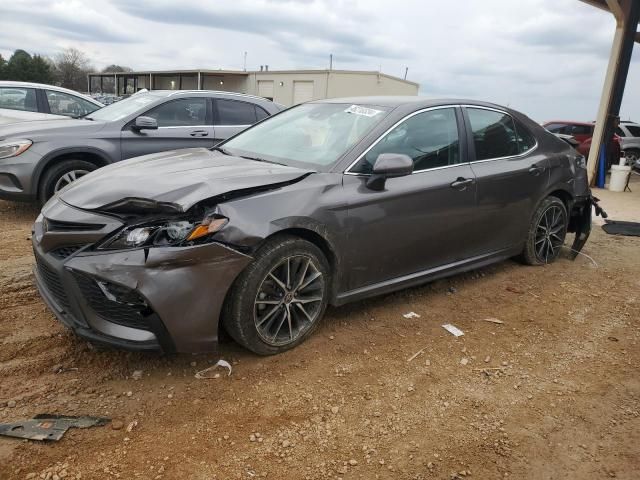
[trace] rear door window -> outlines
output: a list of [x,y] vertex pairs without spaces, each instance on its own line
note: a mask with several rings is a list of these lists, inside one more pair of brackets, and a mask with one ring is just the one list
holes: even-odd
[[217,115],[215,125],[226,126],[246,126],[254,124],[258,119],[255,105],[247,102],[224,99],[216,99],[215,102],[217,109]]
[[568,132],[565,132],[571,135],[592,135],[593,130],[593,126],[585,125],[571,125]]
[[2,87],[0,90],[0,108],[15,110],[38,112],[36,96],[36,89],[30,88]]
[[170,101],[156,107],[144,115],[157,119],[158,127],[171,127],[206,126],[206,98],[184,98]]
[[626,125],[626,127],[629,132],[631,136],[636,137],[640,137],[640,126],[632,125]]
[[517,120],[515,120],[516,131],[518,144],[518,150],[520,154],[525,153],[530,150],[535,146],[537,142],[535,137],[523,123]]
[[496,111],[467,107],[467,112],[471,126],[475,151],[475,156],[477,161],[513,156],[520,153],[517,134],[516,134],[514,122],[510,115]]

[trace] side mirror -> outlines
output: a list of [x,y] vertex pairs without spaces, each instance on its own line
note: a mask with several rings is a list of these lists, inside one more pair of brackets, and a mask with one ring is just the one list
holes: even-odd
[[132,125],[132,129],[137,131],[146,130],[144,129],[153,130],[158,130],[158,125],[156,119],[146,116],[140,116],[135,119],[135,123]]
[[366,180],[366,186],[373,190],[383,190],[387,179],[409,175],[413,172],[413,160],[407,154],[383,153],[378,156],[375,162],[372,175]]

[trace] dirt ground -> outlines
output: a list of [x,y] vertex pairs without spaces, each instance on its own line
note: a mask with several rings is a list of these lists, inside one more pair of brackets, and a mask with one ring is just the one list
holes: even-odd
[[[640,477],[640,326],[640,238],[607,236],[597,225],[583,253],[576,261],[563,258],[544,268],[525,267],[510,261],[425,286],[331,310],[317,334],[297,349],[275,357],[260,358],[227,341],[217,356],[161,355],[95,350],[66,331],[47,310],[35,290],[31,274],[30,225],[37,213],[35,208],[8,202],[0,203],[0,422],[18,421],[42,413],[103,415],[114,419],[110,425],[70,431],[56,444],[0,438],[0,479],[48,478],[121,479],[433,479],[599,479],[603,478],[636,479]],[[636,183],[633,194],[600,193],[604,205],[629,220],[640,220],[640,185]],[[194,379],[194,373],[222,357],[233,363],[233,375],[205,380]],[[440,326],[450,322],[464,331],[464,336],[454,337]],[[420,318],[402,317],[413,310]]]

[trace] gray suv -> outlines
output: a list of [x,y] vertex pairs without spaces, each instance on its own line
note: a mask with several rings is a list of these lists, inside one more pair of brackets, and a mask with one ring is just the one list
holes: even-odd
[[126,99],[98,110],[80,119],[39,121],[0,126],[0,198],[12,200],[36,200],[43,203],[61,189],[78,178],[100,167],[129,158],[159,152],[191,147],[211,147],[255,123],[280,111],[283,107],[263,98],[226,92],[198,91],[154,91],[138,93]]

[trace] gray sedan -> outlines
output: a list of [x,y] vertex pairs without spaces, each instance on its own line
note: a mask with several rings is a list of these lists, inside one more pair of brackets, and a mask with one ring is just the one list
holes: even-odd
[[48,202],[34,225],[33,244],[37,262],[36,281],[42,296],[60,320],[79,335],[94,341],[130,348],[190,352],[214,350],[222,326],[240,343],[257,354],[274,354],[298,345],[315,330],[328,304],[338,305],[418,284],[516,256],[529,265],[544,265],[559,257],[567,232],[576,232],[572,250],[580,251],[591,231],[591,199],[583,156],[519,112],[492,104],[469,101],[438,101],[409,97],[372,97],[317,101],[291,108],[233,137],[212,150],[194,148],[131,159],[85,176]]
[[129,98],[105,107],[79,119],[38,121],[0,126],[0,198],[15,200],[38,200],[43,203],[61,189],[78,178],[100,167],[128,158],[153,153],[190,147],[211,147],[255,123],[279,111],[284,108],[263,98],[235,93],[203,91],[153,91],[134,95]]

